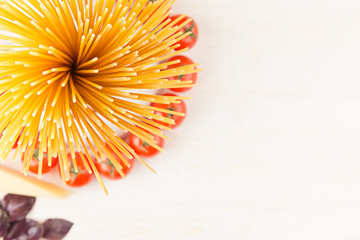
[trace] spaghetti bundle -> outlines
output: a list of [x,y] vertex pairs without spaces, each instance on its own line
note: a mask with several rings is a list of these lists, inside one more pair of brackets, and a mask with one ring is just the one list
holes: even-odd
[[[195,64],[168,69],[169,65],[178,64],[177,60],[165,63],[162,61],[187,50],[174,51],[180,45],[176,43],[190,34],[177,31],[189,21],[178,24],[185,16],[184,14],[174,21],[167,18],[174,0],[159,0],[155,1],[141,0],[67,0],[0,0],[0,38],[5,44],[0,46],[0,100],[0,159],[6,159],[15,143],[17,145],[14,158],[19,154],[25,155],[22,170],[26,175],[36,145],[39,144],[39,178],[43,164],[51,164],[51,157],[58,157],[63,182],[69,178],[69,165],[71,160],[77,172],[75,153],[79,152],[82,160],[88,171],[95,174],[102,188],[107,191],[92,160],[92,156],[99,160],[107,157],[123,176],[121,164],[115,158],[120,158],[126,166],[130,166],[125,157],[132,159],[134,157],[146,164],[118,135],[113,126],[120,131],[133,133],[154,147],[159,149],[152,134],[166,138],[163,134],[163,130],[171,130],[163,125],[174,124],[171,119],[154,114],[154,110],[179,115],[183,114],[153,107],[148,103],[177,103],[184,97],[162,96],[140,93],[142,89],[181,88],[193,86],[191,81],[170,80],[166,78],[198,71]],[[44,153],[48,154],[49,162],[42,162]],[[105,147],[106,142],[112,151]],[[115,152],[116,157],[110,153]]]

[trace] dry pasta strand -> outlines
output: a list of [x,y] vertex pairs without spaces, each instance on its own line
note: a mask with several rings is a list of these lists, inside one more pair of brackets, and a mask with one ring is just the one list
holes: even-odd
[[[15,143],[18,145],[14,157],[19,154],[25,155],[22,170],[27,175],[32,155],[38,147],[40,160],[45,152],[49,157],[49,162],[40,161],[38,177],[41,178],[41,169],[44,164],[51,164],[51,157],[58,157],[62,179],[64,183],[69,179],[69,161],[72,161],[75,171],[79,169],[74,155],[77,151],[87,170],[95,175],[102,189],[108,194],[91,157],[99,160],[106,156],[114,165],[117,171],[123,176],[122,167],[116,159],[121,159],[125,165],[130,166],[125,157],[135,157],[153,171],[119,135],[123,132],[133,133],[160,150],[151,134],[167,138],[162,131],[171,129],[153,120],[159,118],[153,111],[157,110],[178,115],[183,114],[148,106],[143,103],[176,103],[185,97],[170,97],[136,93],[140,89],[154,89],[184,87],[192,86],[192,82],[170,81],[166,78],[199,71],[196,64],[166,69],[179,61],[166,63],[162,61],[186,50],[175,51],[177,42],[188,35],[178,32],[175,26],[185,15],[180,16],[176,21],[165,20],[169,15],[174,0],[159,0],[155,1],[143,0],[96,0],[93,6],[89,0],[38,0],[1,0],[0,11],[0,28],[3,32],[0,36],[1,43],[0,48],[0,130],[3,134],[0,138],[0,159],[6,159]],[[174,123],[171,119],[161,119],[166,123]],[[109,122],[116,126],[116,131],[110,127]],[[111,152],[105,146],[105,142],[112,148]],[[119,158],[113,157],[112,152]]]

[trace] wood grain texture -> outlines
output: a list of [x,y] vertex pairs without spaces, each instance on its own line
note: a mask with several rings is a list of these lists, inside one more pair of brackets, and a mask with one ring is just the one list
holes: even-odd
[[187,54],[206,70],[199,75],[198,85],[186,95],[194,98],[187,102],[188,116],[181,127],[168,134],[172,139],[164,146],[167,152],[147,161],[159,172],[155,176],[139,163],[126,180],[118,182],[106,182],[110,193],[109,197],[104,196],[95,182],[89,187],[75,192],[68,200],[57,200],[40,198],[31,216],[40,220],[55,216],[73,220],[75,224],[67,239],[146,240],[219,240],[260,240],[333,239],[352,240],[359,239],[360,205],[360,113],[360,71],[360,18],[358,1],[312,0],[297,1],[279,0],[227,0],[223,1],[207,0],[179,0],[173,8],[176,13],[186,12],[196,19],[200,27],[199,44]]

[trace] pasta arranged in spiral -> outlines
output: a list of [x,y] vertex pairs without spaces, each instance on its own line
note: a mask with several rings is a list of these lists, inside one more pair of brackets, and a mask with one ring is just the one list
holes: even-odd
[[[69,161],[78,169],[74,154],[78,151],[88,171],[95,174],[102,188],[107,192],[93,161],[87,159],[107,157],[114,165],[120,174],[122,168],[116,157],[120,158],[125,165],[129,165],[126,159],[135,157],[147,165],[119,135],[119,132],[131,132],[158,149],[152,133],[166,139],[162,130],[171,130],[164,125],[173,124],[173,120],[153,113],[155,110],[179,115],[183,114],[169,110],[152,107],[148,103],[176,103],[185,97],[164,96],[140,93],[142,89],[183,88],[192,86],[192,81],[168,80],[169,77],[196,72],[198,64],[185,65],[177,68],[167,68],[180,61],[165,62],[163,61],[187,50],[174,51],[178,46],[177,42],[191,34],[177,31],[189,21],[179,24],[185,14],[173,21],[168,18],[174,0],[159,0],[155,1],[141,0],[67,0],[0,0],[0,39],[3,44],[0,48],[0,96],[0,158],[5,160],[16,143],[15,155],[24,154],[22,172],[27,173],[36,144],[39,144],[39,160],[45,152],[49,157],[49,162],[44,163],[40,159],[39,178],[42,164],[51,164],[50,157],[58,157],[63,182],[69,178]],[[105,145],[111,146],[111,152]],[[116,156],[110,153],[115,152]]]

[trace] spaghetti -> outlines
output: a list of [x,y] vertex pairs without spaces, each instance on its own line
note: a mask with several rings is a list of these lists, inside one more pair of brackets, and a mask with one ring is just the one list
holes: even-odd
[[[75,152],[79,152],[81,158],[89,173],[94,173],[103,190],[107,192],[93,161],[86,161],[93,155],[97,159],[108,157],[119,173],[123,175],[121,166],[116,157],[120,158],[126,166],[130,166],[124,156],[131,159],[135,157],[152,170],[117,134],[110,126],[110,123],[123,132],[130,132],[157,148],[156,142],[151,134],[165,138],[162,131],[169,128],[151,120],[173,124],[173,120],[154,114],[154,107],[148,106],[145,102],[164,103],[176,103],[183,97],[163,96],[135,93],[139,89],[184,88],[192,86],[192,81],[168,80],[170,77],[199,71],[197,64],[187,65],[176,68],[167,69],[171,65],[179,62],[158,63],[188,49],[174,51],[180,45],[176,43],[190,34],[177,31],[189,21],[175,25],[184,18],[185,14],[173,21],[167,18],[174,0],[160,0],[156,1],[140,0],[98,0],[94,3],[90,0],[0,0],[0,29],[6,31],[0,34],[0,39],[9,42],[0,46],[0,92],[4,92],[0,97],[0,131],[3,135],[0,139],[0,158],[5,160],[16,142],[17,146],[14,157],[21,152],[24,156],[22,171],[27,174],[35,146],[39,140],[39,179],[41,175],[41,168],[43,164],[51,164],[51,157],[58,157],[63,183],[69,179],[69,160],[77,171]],[[44,152],[49,155],[47,163],[42,162]],[[105,144],[106,142],[117,156],[113,156]],[[170,110],[155,109],[166,112]],[[183,115],[173,111],[172,114]],[[70,152],[70,160],[66,151]]]

